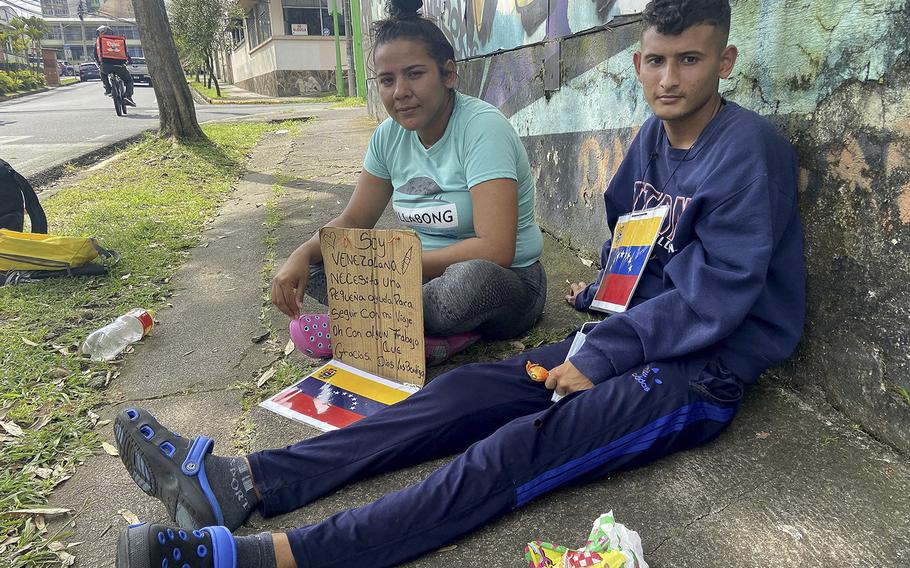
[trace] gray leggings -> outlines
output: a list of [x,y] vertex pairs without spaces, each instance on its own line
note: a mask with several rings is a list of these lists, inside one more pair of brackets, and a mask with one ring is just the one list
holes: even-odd
[[[505,268],[486,260],[476,259],[450,265],[441,276],[426,281],[423,286],[424,331],[426,335],[443,337],[469,331],[477,331],[488,339],[505,339],[519,336],[530,330],[542,314],[546,297],[547,285],[545,272],[540,262],[521,268]],[[307,294],[323,304],[328,305],[324,266],[320,263],[312,266],[307,287]]]

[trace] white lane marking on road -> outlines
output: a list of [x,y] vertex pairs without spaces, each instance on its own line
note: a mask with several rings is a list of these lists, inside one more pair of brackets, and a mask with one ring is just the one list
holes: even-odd
[[99,140],[113,136],[113,134],[105,134],[92,138],[91,137],[88,141],[90,142]]
[[21,136],[0,136],[0,145],[8,145],[23,140],[34,137],[31,135],[23,135]]

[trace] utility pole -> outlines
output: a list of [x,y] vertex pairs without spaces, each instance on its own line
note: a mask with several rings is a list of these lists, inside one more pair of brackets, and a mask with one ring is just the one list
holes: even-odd
[[351,14],[351,0],[347,0],[344,7],[345,25],[346,49],[348,69],[347,90],[348,96],[352,97],[356,95],[356,83],[355,64],[354,59]]
[[351,15],[354,39],[354,45],[353,49],[354,53],[356,77],[357,81],[357,96],[363,98],[367,98],[366,82],[362,42],[360,0],[351,0]]
[[79,0],[77,10],[77,14],[80,20],[82,48],[82,60],[83,62],[87,60],[86,56],[87,54],[85,31],[84,19],[85,13],[85,7],[84,0]]
[[339,29],[337,6],[337,0],[332,0],[332,10],[334,33],[334,37],[336,56],[336,72],[335,76],[336,90],[336,94],[339,98],[344,96],[344,91],[342,75],[341,54],[340,46]]

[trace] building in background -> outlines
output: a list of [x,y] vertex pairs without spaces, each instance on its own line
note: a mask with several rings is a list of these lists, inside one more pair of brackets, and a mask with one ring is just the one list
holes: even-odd
[[[226,80],[243,88],[269,96],[290,96],[335,90],[335,51],[331,0],[273,0],[269,1],[239,0],[245,16],[231,34],[231,44],[224,62]],[[346,44],[343,7],[348,2],[338,0],[339,30],[342,36],[342,66],[347,69]]]
[[58,59],[76,63],[91,61],[95,30],[102,25],[110,26],[116,34],[126,38],[128,54],[132,57],[144,57],[143,51],[131,4],[128,0],[83,0],[86,11],[83,21],[78,18],[79,0],[41,0],[42,14],[50,29],[41,44],[44,47],[58,50]]

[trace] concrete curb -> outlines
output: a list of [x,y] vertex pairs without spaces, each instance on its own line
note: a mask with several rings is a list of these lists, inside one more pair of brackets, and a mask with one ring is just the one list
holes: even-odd
[[28,180],[31,184],[37,190],[58,180],[66,175],[66,168],[68,164],[80,166],[88,166],[117,153],[133,143],[140,140],[148,133],[158,129],[150,129],[106,145],[76,157],[64,163],[40,171],[30,176]]
[[49,91],[52,87],[44,87],[44,88],[36,90],[18,93],[13,94],[9,95],[0,96],[0,102],[3,102],[20,98]]

